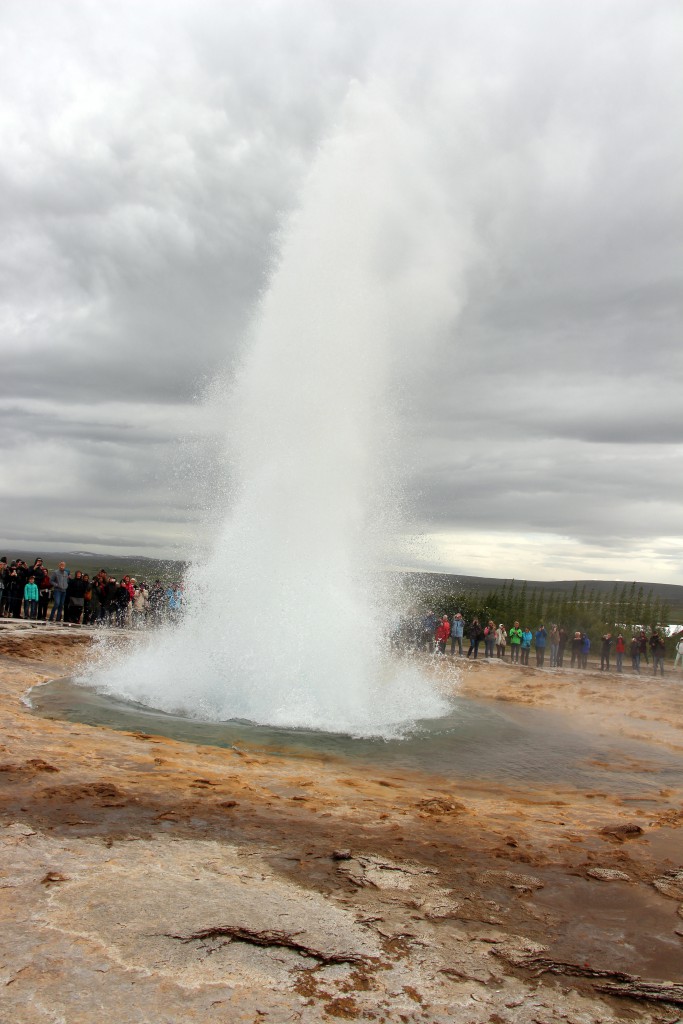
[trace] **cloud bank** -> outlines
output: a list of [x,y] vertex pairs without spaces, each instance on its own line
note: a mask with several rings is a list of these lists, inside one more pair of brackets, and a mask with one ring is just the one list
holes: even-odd
[[[261,2],[249,6],[185,2],[5,4],[0,19],[0,231],[0,336],[5,374],[0,404],[4,494],[1,536],[5,547],[84,548],[179,555],[194,545],[217,481],[216,401],[230,401],[211,381],[228,379],[243,358],[250,322],[270,280],[289,218],[295,215],[320,150],[359,125],[352,118],[378,93],[420,145],[411,161],[386,161],[394,217],[375,241],[388,278],[395,279],[397,258],[433,287],[422,331],[407,327],[398,302],[387,382],[397,405],[410,534],[427,540],[387,552],[392,562],[456,572],[539,578],[610,576],[682,582],[683,422],[679,412],[683,356],[679,345],[682,189],[673,112],[680,106],[682,13],[674,2],[506,3]],[[342,286],[345,268],[329,266]],[[406,254],[406,239],[425,240]]]

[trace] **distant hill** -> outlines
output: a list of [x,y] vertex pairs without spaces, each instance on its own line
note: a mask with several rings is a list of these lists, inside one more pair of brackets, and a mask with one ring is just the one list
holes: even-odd
[[[398,573],[403,584],[418,599],[462,592],[485,594],[501,589],[510,580],[505,578],[479,577],[462,575],[419,572]],[[603,595],[610,595],[616,585],[619,591],[624,585],[631,587],[632,580],[579,580],[545,581],[524,580],[515,578],[515,586],[517,590],[526,582],[528,594],[536,590],[547,595],[571,593],[576,584],[580,590],[584,585],[587,593],[593,592]],[[636,588],[642,587],[645,595],[651,590],[654,598],[663,600],[670,609],[672,620],[683,623],[683,585],[636,581]]]

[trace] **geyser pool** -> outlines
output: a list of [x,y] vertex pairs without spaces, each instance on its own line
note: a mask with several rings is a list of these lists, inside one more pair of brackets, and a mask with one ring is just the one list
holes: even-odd
[[556,787],[558,791],[574,788],[589,790],[596,788],[618,794],[656,797],[662,786],[680,786],[680,763],[671,753],[641,741],[604,735],[583,721],[580,728],[574,727],[570,717],[547,709],[516,707],[452,696],[447,715],[417,723],[414,730],[395,740],[353,738],[347,735],[303,729],[287,730],[240,721],[204,722],[162,712],[106,694],[65,679],[34,687],[30,693],[30,704],[35,713],[87,724],[154,734],[196,744],[242,748],[291,757],[336,758],[378,771],[408,770],[460,780],[480,780],[510,788]]

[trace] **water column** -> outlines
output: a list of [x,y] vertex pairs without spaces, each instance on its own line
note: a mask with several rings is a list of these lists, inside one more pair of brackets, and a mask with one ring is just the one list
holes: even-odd
[[[157,636],[127,663],[97,674],[97,687],[164,709],[211,719],[241,718],[284,727],[301,727],[363,735],[393,735],[418,718],[442,714],[446,704],[418,668],[391,662],[388,649],[389,623],[396,610],[394,596],[378,586],[378,561],[396,522],[395,512],[401,479],[391,398],[406,345],[424,344],[434,313],[443,314],[448,287],[437,233],[439,192],[432,193],[421,150],[421,134],[399,117],[380,88],[352,88],[337,130],[321,148],[303,188],[299,206],[283,227],[270,285],[257,310],[234,383],[220,411],[230,457],[232,492],[209,557],[193,565],[187,580],[187,610],[182,624]],[[220,482],[201,481],[199,487],[221,493]]]

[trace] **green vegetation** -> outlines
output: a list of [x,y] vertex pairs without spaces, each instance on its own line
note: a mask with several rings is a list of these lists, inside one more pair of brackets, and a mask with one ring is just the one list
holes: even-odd
[[574,581],[569,589],[557,589],[557,585],[530,584],[526,581],[497,581],[499,585],[486,591],[460,583],[452,576],[450,588],[443,588],[444,577],[434,577],[434,587],[425,587],[425,579],[421,581],[419,597],[421,603],[429,603],[438,614],[461,612],[468,622],[475,617],[484,622],[491,620],[505,623],[508,627],[516,620],[533,631],[542,623],[549,627],[554,623],[561,625],[571,634],[575,631],[587,632],[594,639],[609,631],[615,635],[621,632],[628,641],[635,630],[666,629],[671,622],[671,610],[664,598],[655,594],[653,588],[635,583],[614,582],[608,590],[603,586],[599,589],[589,583]]

